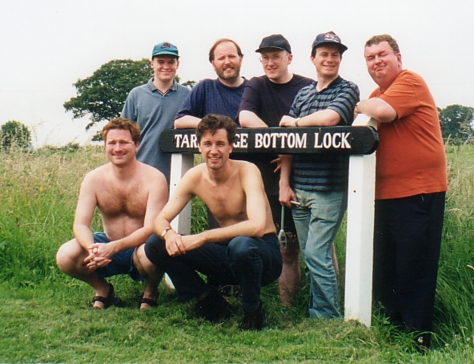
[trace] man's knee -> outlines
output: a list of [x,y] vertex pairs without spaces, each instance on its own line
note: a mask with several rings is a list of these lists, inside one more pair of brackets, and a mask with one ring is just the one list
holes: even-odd
[[256,247],[252,240],[252,238],[244,236],[239,236],[234,238],[229,242],[227,250],[227,254],[230,259],[235,262],[240,261],[244,261],[250,257],[253,254]]
[[152,234],[148,239],[144,245],[143,251],[145,255],[146,259],[153,263],[154,265],[159,266],[159,262],[162,258],[164,254],[167,255],[165,243],[162,239],[157,236],[158,235]]
[[133,264],[141,275],[145,277],[159,274],[160,271],[158,267],[151,262],[146,255],[145,250],[145,243],[135,249],[133,256]]
[[85,250],[79,245],[79,243],[74,239],[63,244],[58,250],[56,256],[56,262],[60,270],[65,273],[68,273],[75,269],[75,268],[80,260],[81,263],[86,256]]

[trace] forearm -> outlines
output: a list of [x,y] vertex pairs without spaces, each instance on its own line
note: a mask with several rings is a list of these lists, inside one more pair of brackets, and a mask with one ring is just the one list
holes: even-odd
[[190,115],[186,115],[174,120],[174,128],[177,129],[196,128],[201,119]]
[[333,110],[327,109],[325,110],[321,110],[300,118],[298,121],[298,127],[324,126],[334,126],[340,123],[340,115]]
[[268,127],[268,125],[260,118],[253,112],[245,110],[244,110],[239,113],[239,122],[241,126],[241,127],[248,128],[255,128]]
[[385,101],[380,98],[374,98],[376,97],[360,101],[356,106],[355,112],[364,114],[380,122],[384,123],[393,121],[397,119],[397,114],[393,107]]
[[74,224],[73,228],[73,232],[76,239],[81,246],[86,250],[88,250],[94,243],[92,232],[89,226],[84,225],[80,224]]

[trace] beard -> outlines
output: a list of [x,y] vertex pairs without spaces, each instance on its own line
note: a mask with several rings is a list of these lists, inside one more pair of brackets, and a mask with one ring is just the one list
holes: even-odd
[[235,80],[240,77],[240,68],[235,67],[233,68],[232,69],[233,73],[226,73],[225,70],[216,71],[218,78],[223,80],[230,81],[231,81]]

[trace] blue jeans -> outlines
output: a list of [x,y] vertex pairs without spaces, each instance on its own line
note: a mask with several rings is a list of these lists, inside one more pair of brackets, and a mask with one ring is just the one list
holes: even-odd
[[219,282],[229,284],[240,284],[242,293],[242,305],[244,310],[251,311],[257,308],[259,304],[261,287],[272,283],[281,275],[282,261],[278,240],[276,234],[268,234],[261,238],[242,236],[235,237],[226,243],[208,243],[183,255],[171,257],[167,253],[164,241],[155,235],[151,236],[146,243],[145,252],[149,260],[168,274],[174,285],[181,300],[185,301],[198,297],[206,291],[209,287],[198,273],[218,278]]
[[343,218],[347,203],[345,191],[328,192],[322,191],[308,191],[295,189],[296,196],[301,205],[293,208],[293,217],[295,224],[301,251],[307,268],[307,273],[310,285],[310,294],[309,311],[310,317],[323,318],[331,318],[340,316],[338,305],[338,288],[336,275],[332,260],[332,249],[333,241]]

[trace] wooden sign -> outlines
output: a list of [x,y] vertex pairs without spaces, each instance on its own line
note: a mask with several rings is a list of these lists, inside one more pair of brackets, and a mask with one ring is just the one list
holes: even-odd
[[[360,155],[373,153],[378,145],[378,134],[372,126],[335,126],[330,127],[286,128],[279,127],[271,128],[238,128],[233,153],[267,153],[290,154],[315,153],[330,153]],[[193,153],[198,153],[198,144],[194,129],[169,129],[162,132],[159,141],[161,150],[165,152],[184,154]]]

